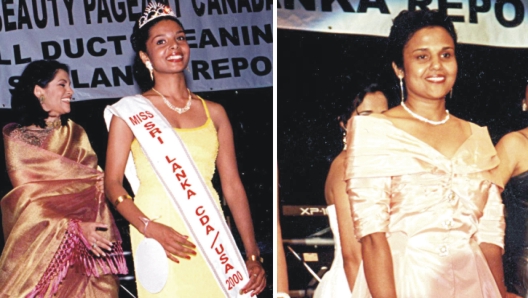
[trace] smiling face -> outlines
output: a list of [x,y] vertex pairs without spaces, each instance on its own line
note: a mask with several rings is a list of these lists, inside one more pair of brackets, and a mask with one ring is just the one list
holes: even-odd
[[403,52],[403,70],[398,68],[393,62],[393,69],[398,77],[404,77],[408,98],[437,99],[443,99],[447,93],[449,93],[455,82],[458,68],[455,53],[455,46],[452,38],[444,28],[440,27],[426,27],[415,32],[415,33],[405,46]]
[[50,81],[46,87],[35,86],[34,93],[37,98],[42,98],[43,100],[41,103],[43,110],[47,112],[50,117],[57,117],[70,112],[70,103],[73,93],[73,91],[70,85],[70,81],[69,74],[60,68],[56,73],[54,78]]
[[168,73],[183,72],[187,66],[190,57],[190,50],[183,29],[179,24],[172,20],[163,20],[151,27],[149,33],[149,37],[146,43],[147,53],[140,52],[140,56],[143,62],[150,61],[154,69],[154,78],[157,73]]

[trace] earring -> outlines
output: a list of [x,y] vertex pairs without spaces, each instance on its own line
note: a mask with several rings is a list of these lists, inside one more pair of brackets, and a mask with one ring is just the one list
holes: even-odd
[[452,99],[453,95],[453,89],[451,89],[450,94],[450,99]]
[[526,101],[526,99],[523,99],[522,104],[522,111],[524,112],[528,111],[528,107]]
[[43,103],[45,99],[45,98],[42,94],[39,98],[39,99],[40,104],[44,104]]
[[403,77],[399,77],[400,82],[401,98],[401,102],[404,102],[404,92],[403,81]]
[[344,147],[343,145],[343,150],[346,150],[347,148],[347,144],[346,137],[347,135],[345,130],[343,133],[343,143]]
[[150,74],[151,80],[154,81],[153,74],[153,67],[150,61],[146,61],[148,62],[145,62],[145,65],[148,70],[149,70]]

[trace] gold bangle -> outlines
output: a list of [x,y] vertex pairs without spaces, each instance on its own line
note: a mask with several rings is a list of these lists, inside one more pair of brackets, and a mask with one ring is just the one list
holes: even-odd
[[248,262],[249,260],[253,261],[257,261],[261,263],[261,265],[264,261],[264,259],[260,256],[258,256],[253,254],[248,257]]
[[132,201],[132,197],[130,195],[126,194],[127,195],[122,195],[120,196],[113,202],[114,208],[117,208],[118,205],[126,199],[131,199]]

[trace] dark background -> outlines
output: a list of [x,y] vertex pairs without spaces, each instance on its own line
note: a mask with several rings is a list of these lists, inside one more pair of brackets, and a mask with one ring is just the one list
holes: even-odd
[[[272,174],[274,170],[272,158],[273,108],[273,87],[265,88],[236,90],[196,93],[206,99],[222,104],[226,111],[232,124],[239,172],[247,193],[255,228],[256,238],[264,260],[264,267],[268,275],[267,288],[259,297],[266,298],[272,297],[272,240],[273,234],[272,211]],[[107,139],[108,135],[103,117],[104,108],[119,99],[112,99],[72,102],[70,117],[73,121],[79,124],[86,130],[93,148],[99,157],[99,164],[104,170]],[[130,251],[128,224],[119,214],[114,211],[114,215],[124,241],[124,249]],[[5,167],[5,162],[0,162],[0,198],[12,189]],[[127,263],[131,272],[129,276],[122,277],[121,284],[135,294],[135,283],[132,279],[133,275],[133,265],[131,256],[127,256]],[[10,109],[0,109],[0,127],[14,121]],[[233,232],[239,248],[243,251],[243,246],[229,213],[229,209],[225,206],[225,214],[228,218],[228,223],[232,223]],[[222,195],[218,176],[216,173],[213,182],[221,197]],[[132,297],[121,290],[120,297]],[[3,144],[0,148],[0,154],[4,157],[4,149]],[[3,241],[0,241],[0,251],[3,247]],[[6,90],[4,96],[11,96]]]
[[[342,138],[336,119],[343,106],[350,104],[363,83],[379,76],[381,82],[394,87],[394,96],[391,100],[391,107],[400,103],[399,87],[389,63],[385,61],[386,38],[368,36],[319,33],[278,29],[277,76],[277,92],[278,96],[277,125],[280,205],[325,205],[324,184],[331,161],[342,149]],[[528,117],[522,113],[521,106],[528,73],[528,49],[494,47],[459,44],[456,50],[459,71],[452,98],[447,100],[447,109],[456,116],[488,128],[494,144],[507,132],[528,126]],[[305,238],[328,227],[327,217],[280,216],[284,239]],[[286,249],[290,280],[290,289],[306,289],[311,277],[296,258]],[[294,246],[296,250],[302,252],[318,252],[320,261],[308,264],[317,272],[321,266],[329,266],[333,256],[333,247],[323,246]],[[332,237],[331,233],[326,233],[324,237]]]

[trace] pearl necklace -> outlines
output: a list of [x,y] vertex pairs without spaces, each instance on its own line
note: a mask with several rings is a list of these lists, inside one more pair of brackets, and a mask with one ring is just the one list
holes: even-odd
[[185,106],[182,108],[177,107],[173,105],[167,100],[165,96],[164,96],[158,91],[154,88],[151,89],[157,93],[157,94],[161,96],[165,104],[172,110],[180,114],[184,113],[190,109],[191,103],[192,102],[191,93],[189,89],[187,89],[188,93],[188,100]]
[[405,105],[404,101],[401,101],[401,104],[404,109],[413,117],[419,120],[427,123],[433,125],[439,125],[444,124],[449,120],[450,116],[449,112],[447,109],[445,110],[446,114],[446,116],[443,120],[437,121],[433,121],[426,118],[415,113],[411,110]]

